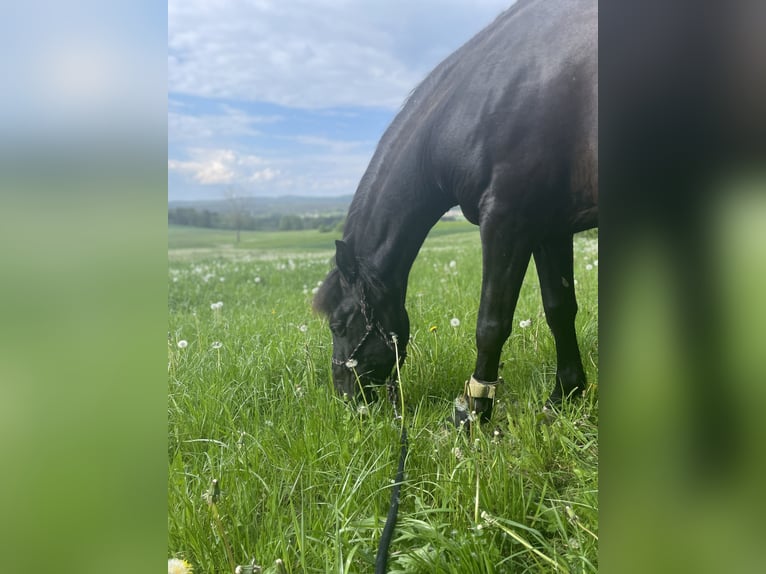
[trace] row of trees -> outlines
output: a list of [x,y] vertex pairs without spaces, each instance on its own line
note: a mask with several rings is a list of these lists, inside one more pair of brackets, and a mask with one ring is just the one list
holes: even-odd
[[225,213],[214,212],[206,209],[199,210],[191,207],[177,207],[168,210],[168,224],[199,227],[238,230],[284,231],[308,229],[317,229],[322,232],[328,232],[342,229],[345,216],[340,214],[314,215],[290,215],[274,214],[256,216],[240,211]]

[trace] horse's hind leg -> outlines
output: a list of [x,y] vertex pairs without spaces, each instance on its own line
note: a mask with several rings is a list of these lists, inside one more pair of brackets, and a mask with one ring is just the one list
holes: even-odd
[[573,235],[552,238],[538,246],[533,252],[540,284],[546,319],[554,337],[557,353],[557,365],[556,384],[550,398],[550,402],[557,403],[564,397],[582,392],[585,388],[586,382],[575,331],[575,318],[577,311],[577,305],[574,287],[573,266]]

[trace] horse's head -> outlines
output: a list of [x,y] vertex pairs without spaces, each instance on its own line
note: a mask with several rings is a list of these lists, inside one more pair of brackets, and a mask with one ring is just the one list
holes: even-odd
[[336,268],[329,273],[315,297],[314,308],[327,316],[333,339],[332,371],[335,388],[341,396],[354,399],[361,391],[368,402],[376,398],[375,387],[385,384],[396,365],[397,355],[403,362],[409,331],[409,322],[402,296],[387,289],[363,263],[357,260],[351,247],[343,241],[336,241]]

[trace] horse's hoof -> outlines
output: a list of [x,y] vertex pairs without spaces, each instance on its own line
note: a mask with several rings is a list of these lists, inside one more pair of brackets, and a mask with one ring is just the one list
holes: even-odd
[[469,411],[469,406],[467,398],[464,394],[455,398],[452,418],[448,420],[453,426],[459,430],[469,431],[471,424],[475,418],[475,414]]
[[558,408],[564,399],[572,399],[583,396],[587,386],[583,384],[579,384],[572,387],[568,390],[563,389],[557,385],[546,402],[546,406],[550,408]]
[[485,423],[490,421],[492,413],[493,399],[479,398],[473,399],[473,409],[471,409],[469,399],[466,395],[460,395],[455,399],[452,419],[450,421],[456,428],[468,431],[475,422]]

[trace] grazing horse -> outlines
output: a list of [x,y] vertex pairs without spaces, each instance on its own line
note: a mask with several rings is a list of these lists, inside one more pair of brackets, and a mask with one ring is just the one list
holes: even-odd
[[409,271],[430,229],[449,208],[459,204],[467,220],[479,226],[484,260],[476,338],[477,356],[474,370],[466,389],[470,408],[488,421],[492,410],[502,346],[510,335],[519,291],[531,257],[535,259],[546,317],[557,348],[557,380],[550,401],[584,390],[586,382],[575,333],[576,304],[573,273],[573,233],[597,226],[597,0],[520,0],[443,62],[414,90],[382,138],[350,204],[342,241],[336,241],[336,264],[315,296],[314,308],[327,316],[333,339],[332,375],[337,392],[353,399],[361,388],[367,400],[375,397],[374,386],[384,383],[396,365],[396,351],[403,361],[410,329],[405,303]]

